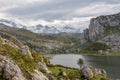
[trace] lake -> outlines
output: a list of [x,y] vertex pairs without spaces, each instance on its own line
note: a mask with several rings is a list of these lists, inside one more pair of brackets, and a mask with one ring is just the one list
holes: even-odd
[[79,65],[77,63],[78,59],[81,58],[84,60],[85,64],[90,65],[88,66],[92,66],[96,68],[101,68],[106,70],[108,77],[115,79],[120,79],[120,57],[114,56],[94,56],[84,55],[70,54],[59,54],[55,55],[50,55],[52,56],[51,61],[50,59],[51,64],[61,64],[61,65],[70,67],[79,68]]

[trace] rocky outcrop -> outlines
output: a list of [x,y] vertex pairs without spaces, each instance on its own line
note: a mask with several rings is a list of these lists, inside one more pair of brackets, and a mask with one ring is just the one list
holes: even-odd
[[85,66],[80,70],[82,70],[82,74],[83,74],[85,78],[89,79],[93,78],[94,74],[93,76],[92,68],[91,70],[90,67]]
[[120,43],[119,45],[120,41],[120,30],[119,32],[120,28],[120,13],[117,14],[111,15],[101,16],[94,18],[93,17],[90,21],[89,29],[85,29],[83,33],[84,35],[84,41],[85,43],[94,42],[99,42],[104,44],[108,46],[109,47],[111,48],[105,51],[108,52],[106,51],[116,52],[120,52]]
[[[34,72],[26,70],[26,68],[22,68],[24,67],[19,65],[18,67],[19,62],[15,59],[14,59],[8,54],[7,54],[8,52],[6,51],[4,55],[4,56],[2,55],[4,54],[0,55],[0,76],[1,76],[6,80],[44,80],[48,80],[48,79],[43,73],[38,70],[34,70],[34,67],[33,70]],[[30,51],[28,46],[22,46],[22,48],[17,46],[17,45],[12,42],[8,40],[3,38],[0,36],[0,40],[1,50],[2,48],[5,44],[10,46],[7,46],[9,47],[11,46],[12,47],[16,50],[17,47],[18,51],[20,51],[20,53],[13,52],[16,54],[21,54],[21,50],[22,52],[23,53],[30,57],[33,58]],[[49,70],[48,70],[46,65],[44,64],[42,64],[42,70],[43,68],[48,74],[49,72]],[[29,75],[29,79],[28,78],[28,76],[26,79],[26,75]],[[25,71],[26,72],[25,74],[21,73]],[[23,63],[27,63],[27,61],[26,61]],[[1,52],[2,53],[4,53],[4,52],[5,51]],[[22,62],[21,64],[23,65]],[[39,66],[40,67],[41,69],[41,66]],[[34,59],[30,59],[32,60]],[[40,62],[39,63],[40,65]],[[37,68],[37,65],[36,66]]]
[[96,76],[101,75],[107,76],[106,71],[103,69],[94,68],[90,66],[91,67],[87,66],[82,66],[81,70],[82,72],[82,76],[83,74],[84,78],[88,79],[88,80]]
[[27,55],[32,58],[33,58],[28,46],[26,45],[22,46],[21,49],[22,53],[26,54]]
[[112,35],[109,35],[103,38],[98,40],[98,42],[103,43],[109,46],[111,49],[108,49],[108,52],[113,52],[111,51],[116,52],[120,52],[120,35],[114,34],[110,34]]
[[89,29],[86,29],[83,31],[84,41],[83,43],[85,43],[89,42],[90,38],[89,40]]
[[101,75],[99,74],[106,76],[107,76],[107,74],[105,70],[103,69],[95,69],[97,68],[93,69],[94,71],[94,76]]
[[112,15],[100,16],[96,18],[92,18],[90,21],[89,30],[89,36],[90,40],[95,41],[95,40],[100,38],[104,36],[104,33],[105,27],[117,26],[120,25],[120,13]]
[[32,58],[33,58],[31,53],[29,47],[26,45],[21,44],[21,46],[19,46],[7,39],[3,38],[0,36],[0,41],[1,45],[7,44],[8,45],[16,49],[18,49],[23,53],[27,55]]
[[44,72],[47,73],[51,73],[48,69],[45,63],[39,62],[38,65],[39,69]]
[[42,74],[44,73],[42,73],[37,70],[35,70],[34,73],[31,74],[32,78],[32,80],[48,80],[48,78],[44,75]]
[[0,61],[1,59],[0,64],[0,72],[2,72],[3,77],[8,80],[25,80],[27,79],[23,76],[22,72],[18,66],[18,65],[15,64],[14,61],[13,61],[8,58],[1,55],[0,56]]

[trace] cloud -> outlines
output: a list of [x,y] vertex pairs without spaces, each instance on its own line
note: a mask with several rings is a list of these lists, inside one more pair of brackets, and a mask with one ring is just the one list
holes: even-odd
[[84,27],[88,27],[89,22],[90,18],[95,17],[101,15],[103,15],[117,13],[120,11],[120,0],[0,0],[0,17],[5,18],[5,17],[10,18],[23,20],[23,22],[27,22],[25,23],[31,25],[35,24],[39,24],[54,26],[54,25],[61,26],[68,25],[76,27],[81,27],[83,29]]
[[101,3],[90,4],[90,5],[83,8],[81,8],[75,11],[74,13],[75,15],[86,16],[95,16],[104,15],[111,14],[119,12],[120,8],[120,3],[116,4],[108,4],[103,2]]

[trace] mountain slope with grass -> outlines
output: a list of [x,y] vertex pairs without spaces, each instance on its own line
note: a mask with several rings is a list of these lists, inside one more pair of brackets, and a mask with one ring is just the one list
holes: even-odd
[[22,28],[21,29],[17,28],[9,27],[3,24],[0,24],[0,33],[1,35],[10,34],[15,37],[15,38],[19,40],[23,43],[27,45],[31,48],[38,52],[47,53],[72,53],[79,49],[79,45],[77,44],[81,44],[81,40],[82,36],[81,38],[82,34],[80,33],[73,34],[63,33],[59,34],[47,35],[37,34]]
[[[23,44],[23,43],[18,40],[13,36],[9,34],[2,34],[0,37],[0,80],[57,80],[62,79],[64,80],[73,79],[77,80],[76,79],[80,80],[82,79],[81,76],[82,75],[81,70],[73,68],[66,67],[59,65],[53,65],[49,63],[49,59],[37,53],[32,49],[28,47],[29,46]],[[105,78],[103,79],[108,80],[110,79],[106,78],[105,74],[103,73],[95,73],[96,75],[89,77],[90,76],[86,74],[86,75],[89,79],[90,80],[95,80],[97,78],[99,80]],[[63,73],[65,74],[60,74],[60,70],[65,72]],[[94,68],[92,68],[90,69],[94,71]],[[85,78],[84,76],[83,80]],[[88,72],[89,74],[89,69]],[[99,71],[101,72],[101,70]],[[58,75],[59,73],[59,77]],[[93,75],[93,72],[92,73]]]

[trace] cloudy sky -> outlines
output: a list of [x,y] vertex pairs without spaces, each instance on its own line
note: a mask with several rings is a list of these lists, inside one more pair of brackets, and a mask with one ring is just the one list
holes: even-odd
[[81,27],[79,28],[83,29],[87,27],[88,27],[89,22],[90,18],[97,17],[95,16],[110,14],[119,13],[120,11],[120,0],[0,0],[0,18],[8,19],[13,20],[15,20],[28,25],[33,25],[38,24],[47,25],[54,26],[52,25],[58,26],[62,26],[67,25],[75,27]]

